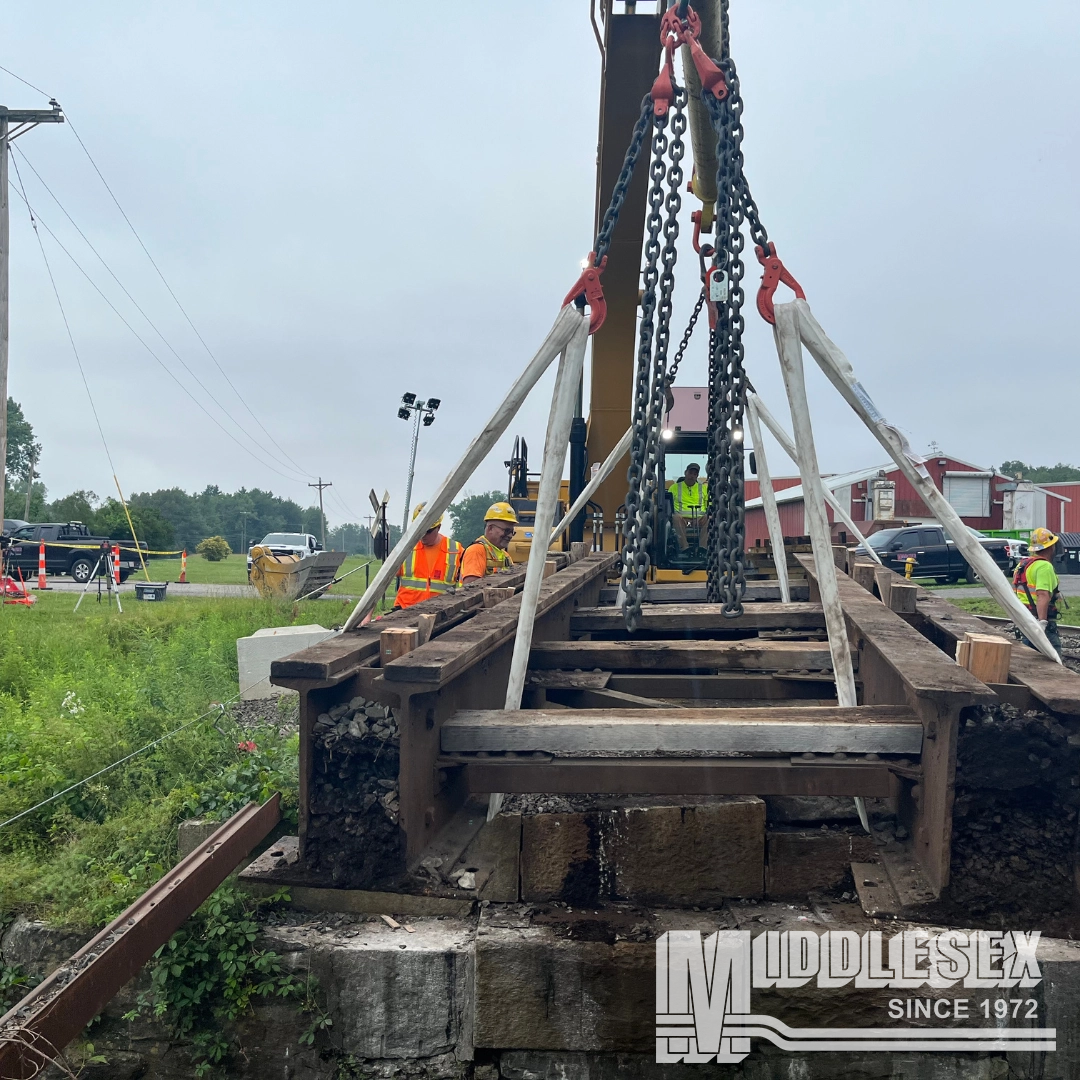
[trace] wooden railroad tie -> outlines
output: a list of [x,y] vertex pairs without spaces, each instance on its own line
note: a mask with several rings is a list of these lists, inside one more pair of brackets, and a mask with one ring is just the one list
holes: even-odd
[[1007,683],[1012,654],[1012,643],[999,635],[967,632],[964,639],[957,643],[956,662],[978,679],[987,684],[994,683],[998,684]]

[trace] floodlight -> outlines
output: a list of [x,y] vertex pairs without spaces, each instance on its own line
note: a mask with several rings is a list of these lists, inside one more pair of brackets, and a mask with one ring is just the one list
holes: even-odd
[[433,411],[438,409],[441,403],[441,399],[433,398],[429,398],[427,404],[429,408]]
[[661,433],[661,438],[666,441],[672,440],[674,433],[670,428],[664,428]]
[[413,393],[407,393],[403,395],[402,400],[403,404],[407,406],[411,406],[415,403],[417,394]]
[[404,420],[410,420],[410,414],[409,409],[405,407],[400,407],[397,413],[398,417]]
[[743,439],[743,430],[737,427],[732,429],[731,436],[733,441],[737,443],[741,443]]
[[422,419],[423,426],[430,426],[434,421],[434,416],[430,413],[426,415]]

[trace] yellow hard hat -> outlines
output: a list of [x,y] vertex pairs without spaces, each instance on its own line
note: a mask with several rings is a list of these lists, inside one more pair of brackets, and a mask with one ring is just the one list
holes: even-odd
[[1059,537],[1046,528],[1040,527],[1034,530],[1031,534],[1028,545],[1029,551],[1033,553],[1044,550],[1052,546],[1059,541]]
[[[412,520],[415,521],[416,519],[426,507],[426,502],[420,502],[415,508],[412,515]],[[430,526],[428,531],[440,527],[444,520],[444,515],[440,515],[436,521]]]
[[484,517],[484,521],[500,521],[518,524],[518,517],[512,506],[507,502],[496,502],[489,507]]

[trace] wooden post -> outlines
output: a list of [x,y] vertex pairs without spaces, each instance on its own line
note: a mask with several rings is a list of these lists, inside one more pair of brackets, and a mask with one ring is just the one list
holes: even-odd
[[1012,643],[998,635],[967,632],[963,641],[957,643],[957,662],[983,683],[1008,683],[1011,660]]
[[543,579],[546,579],[554,574],[557,569],[557,563],[553,560],[549,559],[545,561],[543,575]]
[[845,545],[832,545],[833,560],[836,568],[846,573],[847,571],[847,549]]
[[484,608],[491,608],[502,602],[511,598],[515,593],[514,587],[483,587]]
[[919,587],[913,584],[904,584],[897,582],[893,582],[890,587],[888,605],[891,610],[898,613],[907,614],[916,613],[916,600]]
[[381,665],[385,666],[389,662],[414,650],[419,645],[419,631],[415,628],[394,627],[383,630],[380,635],[380,651]]
[[418,614],[418,637],[417,646],[425,644],[431,637],[437,616],[434,614]]
[[872,562],[857,561],[854,563],[852,575],[853,579],[868,592],[873,593],[875,581],[876,566]]
[[575,563],[586,557],[588,553],[590,544],[584,542],[572,542],[570,546],[570,558],[571,564]]
[[894,575],[891,570],[879,568],[875,570],[875,582],[878,594],[883,603],[887,606],[889,605],[889,597],[894,579]]

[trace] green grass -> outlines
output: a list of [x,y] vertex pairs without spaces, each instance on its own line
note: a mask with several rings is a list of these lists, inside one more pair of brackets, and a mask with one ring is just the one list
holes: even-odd
[[[219,562],[211,562],[198,555],[189,553],[187,567],[187,580],[192,583],[205,584],[247,584],[246,555],[234,554]],[[179,578],[181,567],[180,559],[150,559],[147,568],[152,580],[164,580],[174,582]],[[339,584],[332,587],[330,593],[349,595],[361,595],[366,575],[362,569]],[[370,561],[372,575],[382,563],[367,556],[348,556],[337,573],[339,577],[343,574]],[[142,573],[140,568],[136,576],[140,579]]]
[[[237,693],[236,639],[262,627],[317,620],[328,626],[342,623],[352,605],[346,602],[316,601],[300,604],[238,599],[187,599],[160,604],[126,603],[123,614],[88,597],[75,615],[73,594],[45,593],[32,608],[0,605],[0,822],[126,755]],[[243,774],[252,785],[247,756],[236,747],[243,736],[231,722],[211,716],[145,754],[0,830],[0,918],[21,909],[73,925],[97,925],[114,916],[151,884],[175,859],[175,824],[210,790]],[[261,752],[278,761],[295,761],[295,746],[270,729],[254,736]]]
[[[992,616],[1002,618],[1008,617],[1006,613],[994,600],[986,598],[959,598],[950,602],[963,609],[974,614]],[[1070,608],[1060,610],[1058,622],[1063,625],[1080,625],[1080,599],[1077,599]]]

